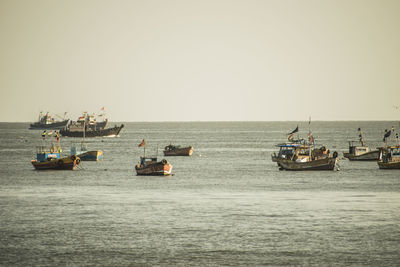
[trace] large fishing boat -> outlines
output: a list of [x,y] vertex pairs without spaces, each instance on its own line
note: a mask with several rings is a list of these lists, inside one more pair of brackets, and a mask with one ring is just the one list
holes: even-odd
[[321,149],[313,150],[311,146],[307,145],[302,145],[294,147],[293,153],[290,157],[277,159],[277,162],[281,169],[286,170],[296,171],[315,170],[334,170],[337,164],[338,160],[338,155],[336,150],[331,157],[329,150],[323,147]]
[[82,138],[85,134],[86,137],[113,137],[118,136],[120,132],[124,126],[124,124],[119,125],[121,126],[117,126],[110,128],[93,130],[89,128],[71,126],[66,129],[64,129],[60,130],[60,134],[63,136],[72,137],[78,137]]
[[36,152],[37,156],[36,160],[32,160],[31,163],[36,170],[74,170],[80,163],[80,158],[74,155],[67,157],[61,157],[61,146],[52,144],[49,149],[45,145],[36,147]]
[[63,136],[72,137],[113,137],[118,136],[124,126],[122,123],[120,126],[114,125],[116,126],[110,128],[106,128],[108,121],[107,119],[101,122],[97,122],[94,114],[89,115],[87,112],[84,112],[82,116],[78,118],[77,122],[71,122],[67,128],[60,130],[60,134]]
[[39,117],[37,122],[30,124],[30,128],[28,129],[35,130],[47,129],[56,130],[65,128],[68,124],[69,123],[69,119],[65,119],[65,118],[61,121],[57,121],[47,112],[44,116],[42,112],[40,112]]
[[359,140],[360,144],[359,146],[355,145],[355,141],[349,141],[349,152],[347,153],[343,153],[344,157],[350,159],[348,160],[357,161],[374,161],[378,160],[379,154],[379,150],[372,150],[367,146],[365,144],[362,133],[361,128],[358,128],[359,134]]
[[377,162],[380,169],[400,169],[400,145],[394,145],[396,146],[391,146],[380,148],[379,159],[378,157],[378,162]]
[[185,147],[175,146],[171,144],[165,147],[163,152],[165,156],[191,156],[194,150],[195,149],[191,146]]

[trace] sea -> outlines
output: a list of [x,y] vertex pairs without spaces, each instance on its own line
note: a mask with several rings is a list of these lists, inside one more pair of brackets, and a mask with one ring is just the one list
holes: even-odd
[[[35,171],[30,161],[36,157],[35,148],[42,144],[41,131],[28,129],[29,123],[0,123],[0,266],[400,266],[400,170],[380,170],[376,162],[351,162],[343,158],[343,152],[348,151],[348,140],[358,140],[358,127],[362,129],[364,139],[371,148],[381,147],[385,128],[399,130],[399,123],[390,121],[309,121],[299,122],[127,122],[118,137],[86,138],[88,149],[104,151],[102,160],[95,162],[83,162],[76,171]],[[304,139],[310,130],[318,145],[339,153],[339,171],[318,171],[298,172],[282,171],[271,160],[271,154],[279,149],[274,145],[287,141],[287,136],[298,125],[300,130],[294,137]],[[135,167],[145,150],[137,145],[146,139],[146,155],[167,159],[173,166],[173,175],[166,177],[150,177],[136,176]],[[163,157],[162,149],[169,144],[194,146],[192,157]],[[82,141],[78,138],[60,138],[64,155],[68,155],[72,143]],[[396,143],[393,133],[387,142]],[[48,144],[55,141],[49,137]]]

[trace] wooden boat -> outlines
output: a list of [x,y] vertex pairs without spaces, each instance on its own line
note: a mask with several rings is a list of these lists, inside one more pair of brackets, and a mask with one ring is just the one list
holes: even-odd
[[392,146],[381,148],[380,149],[379,157],[377,162],[380,169],[400,169],[400,145],[395,145],[397,146]]
[[356,146],[354,145],[354,141],[349,141],[349,152],[347,153],[343,153],[344,157],[350,159],[348,160],[357,161],[374,161],[378,160],[379,156],[379,150],[372,150],[367,146]]
[[[275,151],[271,156],[272,163],[273,162],[277,162],[279,166],[279,160],[282,159],[291,159],[294,155],[298,147],[307,146],[309,146],[307,144],[303,143],[304,144],[299,143],[295,142],[297,143],[284,143],[276,145],[276,146],[280,148],[280,149],[277,155]],[[324,158],[329,157],[329,150],[328,150],[323,146],[319,148],[312,148],[311,151],[312,158],[317,159],[315,158],[320,159]]]
[[360,146],[357,146],[353,143],[357,141],[349,141],[349,152],[347,153],[343,153],[345,158],[348,158],[349,160],[360,161],[374,161],[378,160],[379,154],[379,150],[372,150],[367,146],[365,144],[362,133],[361,128],[358,128],[359,134],[359,138]]
[[77,155],[80,159],[82,161],[96,161],[100,160],[103,154],[104,153],[100,150],[91,150],[91,151],[86,148],[86,144],[83,142],[82,142],[80,147],[79,150],[77,145],[72,145],[71,148],[71,155]]
[[136,171],[138,176],[139,175],[158,176],[163,176],[170,175],[172,171],[172,166],[168,161],[164,159],[158,162],[156,157],[140,157],[140,163],[135,166]]
[[166,146],[163,152],[165,156],[191,156],[194,150],[192,146],[186,147],[175,146],[170,144],[171,145]]
[[52,145],[49,150],[44,146],[37,147],[37,159],[30,161],[36,170],[74,170],[80,163],[80,158],[75,155],[70,156],[61,158],[61,150],[60,146]]
[[310,146],[306,145],[302,145],[295,148],[294,153],[290,158],[280,158],[277,162],[281,169],[286,170],[296,171],[317,170],[334,170],[336,166],[338,161],[337,152],[333,152],[333,157],[330,156],[329,150],[325,149],[321,149],[322,153],[318,152],[312,153],[314,152]]
[[29,129],[33,130],[37,129],[35,130],[47,129],[56,130],[65,128],[68,124],[69,123],[69,119],[65,119],[61,121],[57,121],[49,115],[48,111],[44,116],[42,112],[39,114],[39,118],[37,122],[30,124],[30,128]]
[[121,126],[116,126],[112,128],[98,129],[93,129],[85,127],[80,127],[70,126],[66,129],[64,129],[60,130],[60,134],[63,136],[72,137],[81,137],[81,139],[84,135],[87,137],[111,137],[118,136],[120,132],[124,126],[124,124],[119,125]]

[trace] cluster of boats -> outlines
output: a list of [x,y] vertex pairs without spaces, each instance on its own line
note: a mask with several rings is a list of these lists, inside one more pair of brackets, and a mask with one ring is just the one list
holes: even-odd
[[[298,131],[298,127],[289,134],[289,142],[287,142],[276,145],[279,149],[279,151],[272,154],[271,157],[272,161],[277,163],[277,164],[281,170],[299,171],[304,170],[339,170],[338,161],[339,161],[338,154],[335,150],[332,154],[325,146],[316,147],[313,137],[309,131],[308,139],[303,139],[293,140],[293,134]],[[397,145],[387,145],[387,139],[395,129],[387,131],[386,129],[383,140],[385,145],[374,150],[372,150],[365,144],[361,129],[358,127],[360,145],[356,146],[355,141],[349,141],[349,151],[344,153],[343,156],[351,161],[376,161],[380,169],[400,169],[400,146],[397,140]],[[398,134],[396,134],[396,138],[398,141]]]
[[[50,169],[63,170],[67,169],[72,170],[77,168],[81,161],[98,161],[104,153],[100,150],[88,150],[85,141],[85,137],[108,136],[117,136],[124,125],[107,128],[108,119],[98,122],[96,121],[95,116],[85,113],[75,122],[68,120],[56,121],[48,114],[38,116],[40,121],[30,125],[30,129],[59,129],[59,132],[55,132],[54,136],[57,142],[53,142],[48,149],[45,144],[46,138],[52,136],[52,131],[45,130],[42,135],[43,141],[41,146],[37,147],[36,152],[37,156],[36,160],[32,160],[32,165],[38,170]],[[306,139],[300,139],[294,140],[294,133],[298,132],[298,126],[296,129],[289,133],[288,142],[277,144],[279,151],[271,155],[272,161],[277,163],[280,170],[300,171],[307,170],[339,170],[339,157],[336,151],[332,152],[325,146],[316,146],[314,138],[310,130]],[[387,139],[395,129],[386,130],[383,139],[385,146],[372,150],[365,144],[361,129],[358,127],[360,145],[356,145],[356,141],[349,141],[349,151],[344,153],[343,156],[352,161],[376,161],[380,169],[400,169],[400,146],[397,140],[397,145],[387,145]],[[157,157],[146,157],[146,143],[144,138],[139,146],[144,148],[144,155],[140,157],[140,161],[135,167],[137,175],[170,175],[172,172],[172,166],[165,158],[158,162]],[[193,146],[183,147],[177,146],[170,144],[163,149],[164,156],[191,156],[193,152]],[[70,151],[70,155],[65,157],[61,157],[60,136],[83,137],[82,142],[73,144]],[[398,134],[396,134],[396,138],[398,141]]]
[[43,114],[42,111],[39,115],[39,118],[37,122],[31,124],[29,129],[34,130],[41,130],[46,129],[59,130],[60,136],[75,137],[100,137],[117,136],[125,125],[121,124],[120,126],[115,125],[114,127],[108,127],[108,120],[103,113],[98,116],[103,118],[102,122],[96,120],[96,115],[85,112],[75,121],[69,119],[65,119],[66,112],[63,119],[60,121],[57,120],[48,113]]

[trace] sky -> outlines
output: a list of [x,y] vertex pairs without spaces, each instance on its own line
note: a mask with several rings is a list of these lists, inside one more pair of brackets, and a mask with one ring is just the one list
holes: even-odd
[[82,112],[99,113],[104,106],[108,119],[114,121],[307,121],[311,115],[313,120],[400,120],[400,114],[400,85],[400,1],[378,0],[210,0],[126,0],[70,0],[66,1],[48,0],[0,0],[0,122],[28,122],[37,120],[40,111],[61,115],[68,111],[67,116],[75,120]]

